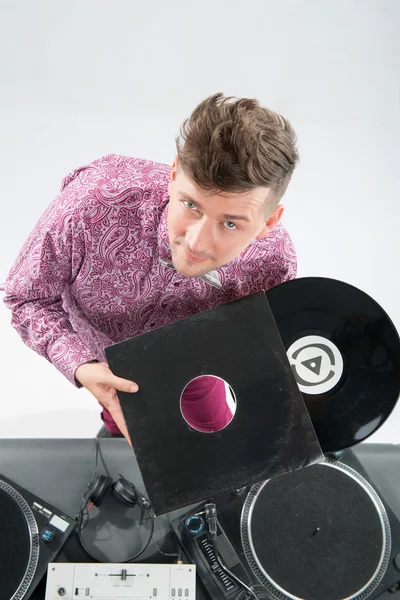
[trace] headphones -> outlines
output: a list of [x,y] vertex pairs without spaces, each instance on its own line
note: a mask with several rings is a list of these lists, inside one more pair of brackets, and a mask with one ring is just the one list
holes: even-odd
[[[95,467],[92,478],[82,499],[79,511],[75,518],[78,523],[78,533],[81,545],[89,556],[94,560],[98,562],[104,562],[104,558],[98,558],[92,555],[89,551],[84,541],[82,533],[89,520],[89,513],[93,506],[100,507],[107,493],[111,490],[115,498],[124,505],[132,508],[138,506],[141,510],[141,514],[138,525],[142,525],[150,519],[150,527],[149,536],[144,546],[133,556],[122,562],[132,562],[145,552],[153,538],[154,530],[154,517],[151,511],[151,505],[147,498],[140,495],[134,484],[127,480],[120,474],[118,479],[115,482],[110,475],[101,453],[98,439],[95,437],[96,451]],[[99,454],[107,474],[98,476],[97,473]]]

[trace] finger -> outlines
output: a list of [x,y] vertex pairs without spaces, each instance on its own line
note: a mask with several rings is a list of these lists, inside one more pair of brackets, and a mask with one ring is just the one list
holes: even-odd
[[121,432],[127,440],[130,446],[132,447],[132,445],[124,417],[119,405],[117,406],[119,407],[113,407],[110,411],[110,413],[117,426]]
[[98,401],[108,410],[112,417],[118,428],[126,439],[133,450],[133,448],[127,428],[123,413],[115,389],[112,390],[112,391],[106,394],[101,394],[97,396]]
[[112,410],[116,410],[120,409],[120,405],[116,390],[115,389],[111,389],[107,391],[100,390],[100,392],[96,393],[96,397],[99,402],[110,412]]
[[121,378],[116,376],[111,373],[109,375],[108,373],[103,376],[102,383],[111,387],[119,391],[133,393],[138,391],[139,387],[136,382]]
[[131,447],[132,448],[133,448],[131,440],[127,429],[126,425],[121,424],[119,427],[120,430],[123,435],[128,442]]

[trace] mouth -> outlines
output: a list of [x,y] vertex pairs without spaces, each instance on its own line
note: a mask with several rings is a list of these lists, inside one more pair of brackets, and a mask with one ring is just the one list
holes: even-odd
[[192,254],[188,251],[185,249],[186,254],[189,261],[195,263],[200,263],[204,262],[209,259],[202,257],[198,257]]

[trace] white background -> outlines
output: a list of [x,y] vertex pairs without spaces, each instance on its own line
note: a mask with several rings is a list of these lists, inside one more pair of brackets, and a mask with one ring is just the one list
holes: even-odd
[[[383,306],[400,329],[399,231],[400,47],[400,2],[396,0],[294,0],[222,1],[218,0],[151,2],[88,0],[35,0],[0,0],[1,80],[0,142],[1,156],[1,229],[0,280],[4,280],[18,251],[40,215],[58,191],[62,177],[72,169],[112,152],[172,163],[180,123],[203,98],[219,90],[228,95],[253,97],[290,118],[298,133],[301,163],[285,198],[285,220],[298,250],[300,276],[314,275],[338,278],[365,290]],[[84,390],[77,390],[46,361],[24,346],[10,325],[11,314],[0,304],[1,347],[1,437],[83,437],[94,435],[100,427],[98,403]],[[400,442],[400,403],[388,421],[369,441]]]

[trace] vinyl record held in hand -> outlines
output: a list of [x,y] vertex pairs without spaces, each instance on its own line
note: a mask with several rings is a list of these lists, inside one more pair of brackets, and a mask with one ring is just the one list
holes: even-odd
[[267,291],[267,297],[283,341],[296,380],[301,391],[322,448],[325,453],[339,451],[362,441],[376,431],[389,416],[400,394],[400,343],[399,336],[391,320],[379,304],[366,294],[353,286],[333,279],[308,277],[290,281]]

